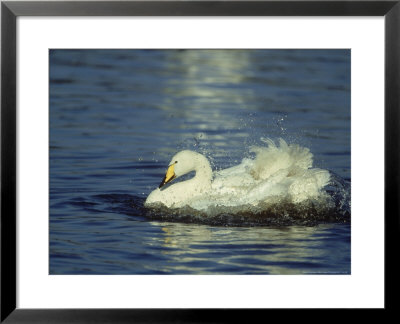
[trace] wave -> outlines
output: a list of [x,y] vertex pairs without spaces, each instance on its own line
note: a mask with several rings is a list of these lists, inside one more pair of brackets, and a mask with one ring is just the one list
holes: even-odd
[[256,206],[251,205],[236,207],[212,206],[205,212],[187,206],[177,209],[168,208],[161,204],[154,205],[150,208],[144,206],[145,198],[127,194],[105,194],[92,196],[89,201],[82,199],[78,201],[74,200],[69,203],[75,206],[79,206],[89,212],[106,212],[124,214],[136,219],[148,221],[176,222],[217,226],[285,226],[296,225],[313,226],[328,223],[336,223],[351,224],[351,189],[350,182],[331,172],[331,179],[326,189],[326,194],[315,199],[310,199],[297,204],[285,198],[269,203],[262,203]]

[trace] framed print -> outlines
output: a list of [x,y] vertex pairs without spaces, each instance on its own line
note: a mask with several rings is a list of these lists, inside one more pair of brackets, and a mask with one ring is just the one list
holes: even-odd
[[391,255],[398,238],[398,192],[399,24],[400,4],[396,1],[210,1],[142,1],[108,2],[52,1],[40,2],[3,1],[2,6],[2,79],[1,128],[2,150],[1,245],[1,320],[7,322],[166,322],[233,322],[239,309],[247,316],[262,315],[270,309],[357,308],[393,309],[392,294],[398,282]]

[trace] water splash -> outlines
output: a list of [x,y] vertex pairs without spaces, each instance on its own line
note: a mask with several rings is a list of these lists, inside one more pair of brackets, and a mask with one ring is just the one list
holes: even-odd
[[69,204],[83,209],[88,212],[105,212],[123,214],[136,219],[159,221],[209,225],[216,226],[251,226],[270,226],[275,227],[295,225],[312,226],[328,223],[351,223],[350,183],[336,175],[333,175],[325,196],[295,204],[283,199],[266,204],[260,204],[256,206],[226,207],[220,206],[211,206],[206,212],[193,209],[187,206],[179,209],[169,209],[162,205],[153,206],[149,208],[144,207],[145,198],[126,194],[105,194],[92,196],[87,199],[71,200]]

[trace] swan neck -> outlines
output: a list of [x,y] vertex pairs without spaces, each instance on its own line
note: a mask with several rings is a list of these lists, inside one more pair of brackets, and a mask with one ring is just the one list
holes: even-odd
[[194,171],[196,172],[195,177],[195,178],[200,179],[204,182],[208,184],[211,184],[212,174],[212,170],[210,164],[206,158],[202,156],[198,158],[197,158],[195,162],[195,166]]

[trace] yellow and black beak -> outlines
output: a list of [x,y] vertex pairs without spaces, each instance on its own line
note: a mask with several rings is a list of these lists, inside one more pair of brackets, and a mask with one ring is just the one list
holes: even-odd
[[160,188],[171,181],[176,178],[176,177],[174,169],[175,163],[172,163],[168,168],[165,176],[161,183],[160,182],[159,188]]

